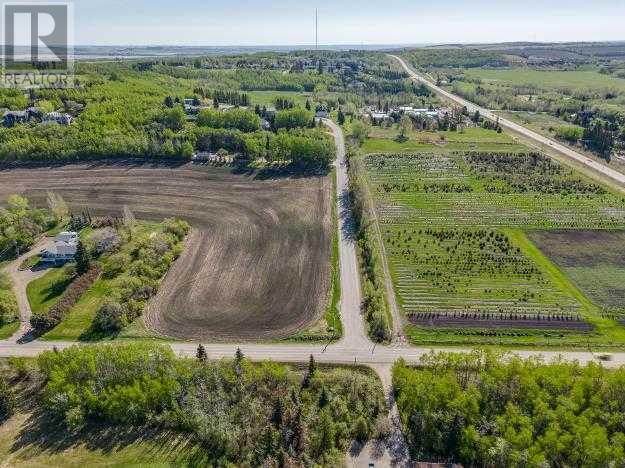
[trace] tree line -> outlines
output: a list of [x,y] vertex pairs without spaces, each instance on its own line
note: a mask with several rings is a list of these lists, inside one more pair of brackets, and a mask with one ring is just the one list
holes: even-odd
[[[43,392],[33,400],[46,414],[56,417],[68,429],[77,432],[92,425],[123,429],[144,427],[173,431],[183,435],[200,449],[202,464],[208,466],[335,466],[341,462],[352,439],[364,440],[387,433],[385,400],[380,381],[369,372],[353,369],[320,369],[312,358],[305,370],[300,371],[287,366],[268,362],[253,365],[239,350],[231,360],[210,362],[205,350],[200,345],[195,359],[178,359],[169,348],[152,344],[123,344],[71,348],[61,351],[44,352],[37,360],[37,369],[29,371],[44,382]],[[3,394],[0,384],[0,403]],[[11,397],[9,388],[4,393]]]
[[459,463],[465,466],[505,467],[534,466],[621,466],[625,461],[625,386],[625,369],[609,370],[594,362],[583,367],[577,363],[557,361],[549,365],[536,358],[526,359],[484,351],[475,351],[469,354],[438,353],[426,356],[418,369],[409,367],[400,360],[393,369],[393,382],[405,435],[413,457]]

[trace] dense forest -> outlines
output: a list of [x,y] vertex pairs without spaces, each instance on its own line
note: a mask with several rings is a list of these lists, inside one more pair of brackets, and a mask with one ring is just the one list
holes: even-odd
[[[52,90],[32,90],[25,95],[14,90],[0,90],[0,107],[11,110],[23,110],[28,107],[65,112],[75,119],[69,126],[31,121],[0,128],[0,161],[73,160],[111,158],[171,158],[190,159],[196,151],[217,151],[221,149],[249,160],[264,158],[272,161],[298,154],[301,147],[308,152],[304,157],[286,160],[300,166],[325,167],[334,155],[333,147],[322,142],[327,138],[324,132],[316,132],[312,123],[312,115],[306,115],[306,120],[291,120],[283,135],[277,136],[278,127],[261,130],[261,117],[243,108],[224,111],[211,110],[221,100],[234,105],[251,104],[249,96],[231,91],[250,88],[249,83],[255,83],[254,89],[289,90],[304,91],[310,82],[313,91],[335,80],[330,75],[267,73],[263,71],[217,71],[189,69],[164,65],[143,66],[139,63],[107,64],[81,64],[78,68],[78,86],[72,89]],[[195,120],[185,100],[193,102],[193,108],[204,109]],[[276,120],[284,119],[286,110],[278,113]]]
[[537,359],[526,360],[509,355],[503,356],[488,352],[476,351],[471,354],[431,354],[424,358],[420,369],[410,368],[400,361],[394,368],[393,380],[405,435],[413,455],[416,459],[430,458],[461,463],[466,466],[503,467],[576,466],[581,467],[622,466],[625,460],[625,369],[608,370],[597,364],[590,364],[584,367],[574,363],[562,362],[547,364]]
[[[111,158],[174,158],[189,160],[195,153],[225,151],[244,161],[292,162],[296,167],[323,168],[334,158],[334,150],[325,142],[327,133],[315,131],[313,117],[315,110],[341,111],[342,116],[356,116],[365,105],[385,109],[399,105],[415,105],[428,107],[437,101],[425,86],[415,84],[389,57],[378,53],[348,51],[344,52],[299,52],[291,54],[258,54],[238,56],[138,60],[116,63],[78,63],[77,68],[77,87],[68,89],[35,89],[26,93],[8,89],[0,90],[0,109],[15,111],[37,109],[43,112],[57,111],[68,115],[74,120],[68,126],[33,119],[15,124],[11,122],[0,128],[0,158],[1,162],[56,160],[64,161]],[[273,110],[254,93],[273,93]]]
[[337,466],[343,458],[349,444],[354,438],[364,440],[377,434],[379,423],[385,419],[386,407],[380,381],[369,372],[357,369],[319,368],[313,360],[301,371],[285,365],[270,363],[252,364],[239,352],[230,360],[208,362],[203,348],[198,348],[197,359],[177,359],[169,348],[155,345],[129,344],[113,346],[74,347],[58,352],[46,352],[39,357],[35,368],[23,361],[13,360],[13,369],[0,374],[0,410],[7,406],[2,419],[9,417],[14,409],[16,381],[41,382],[41,391],[29,399],[40,411],[56,418],[58,424],[75,434],[92,425],[105,426],[123,431],[135,427],[139,434],[144,427],[174,431],[187,435],[189,440],[201,448],[202,457],[195,456],[197,464],[208,466]]

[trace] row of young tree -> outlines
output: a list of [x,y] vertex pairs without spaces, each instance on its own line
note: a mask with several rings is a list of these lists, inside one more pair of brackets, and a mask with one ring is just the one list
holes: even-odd
[[367,183],[357,155],[358,149],[350,146],[349,155],[349,168],[350,204],[354,222],[354,229],[357,242],[357,248],[363,280],[363,311],[369,327],[369,335],[375,342],[388,342],[392,337],[392,327],[389,317],[389,313],[385,295],[384,276],[376,235],[372,228],[372,223],[367,202]]
[[185,434],[190,443],[197,444],[196,463],[205,466],[339,466],[352,439],[364,440],[387,433],[385,397],[379,380],[369,372],[344,369],[320,370],[312,358],[304,373],[276,363],[251,364],[238,350],[233,360],[209,362],[204,348],[199,347],[197,359],[178,359],[169,348],[152,344],[124,344],[113,346],[74,347],[61,351],[44,353],[37,360],[38,370],[45,382],[41,410],[58,418],[71,430],[76,431],[94,424],[140,429],[145,426]]
[[465,466],[504,467],[575,466],[580,467],[623,466],[625,458],[625,369],[609,370],[595,363],[585,366],[563,361],[547,364],[537,359],[528,359],[482,351],[476,351],[470,354],[432,354],[424,358],[419,369],[408,367],[402,360],[394,366],[393,383],[405,436],[414,458],[460,463]]

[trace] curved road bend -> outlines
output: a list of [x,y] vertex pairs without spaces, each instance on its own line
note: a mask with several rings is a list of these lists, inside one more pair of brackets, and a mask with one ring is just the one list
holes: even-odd
[[423,76],[414,71],[401,57],[394,55],[388,55],[395,59],[414,80],[427,86],[437,94],[461,106],[465,106],[471,114],[478,110],[482,116],[492,121],[498,121],[501,126],[525,137],[537,144],[546,146],[571,160],[605,176],[622,185],[625,185],[625,174],[610,168],[553,140],[552,140],[507,119],[501,118],[491,111],[475,104],[445,90],[429,81]]
[[8,341],[15,343],[22,339],[27,339],[30,331],[31,331],[30,320],[32,312],[27,296],[26,287],[29,283],[45,275],[48,270],[44,268],[32,271],[31,269],[19,270],[22,263],[30,257],[50,247],[54,241],[50,238],[45,237],[36,244],[30,251],[23,254],[15,260],[5,267],[4,271],[9,274],[13,281],[13,290],[17,301],[20,314],[20,327],[16,332]]

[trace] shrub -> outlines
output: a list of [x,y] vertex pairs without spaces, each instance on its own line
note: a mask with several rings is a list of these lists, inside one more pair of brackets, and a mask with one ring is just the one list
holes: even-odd
[[27,358],[19,357],[10,357],[8,361],[10,368],[14,371],[17,378],[21,380],[29,378],[35,371],[34,365],[31,359]]
[[190,228],[189,224],[185,221],[173,218],[169,218],[163,222],[164,226],[163,231],[166,233],[174,235],[178,241],[182,241],[189,232]]
[[0,290],[0,326],[8,324],[14,322],[18,317],[19,313],[17,301],[14,295],[11,291],[5,290]]
[[94,321],[94,327],[98,330],[105,332],[113,332],[121,330],[126,324],[126,312],[124,307],[120,304],[116,302],[108,302],[103,305],[100,308],[97,312]]
[[115,277],[121,274],[127,270],[131,262],[129,255],[122,253],[118,253],[108,258],[106,262],[104,267],[103,276],[110,279]]
[[369,437],[369,427],[365,418],[361,416],[356,421],[354,425],[353,431],[353,435],[356,440],[361,441],[366,441]]
[[555,129],[555,135],[559,138],[567,141],[573,143],[577,143],[583,136],[583,128],[572,126],[566,126],[560,127]]

